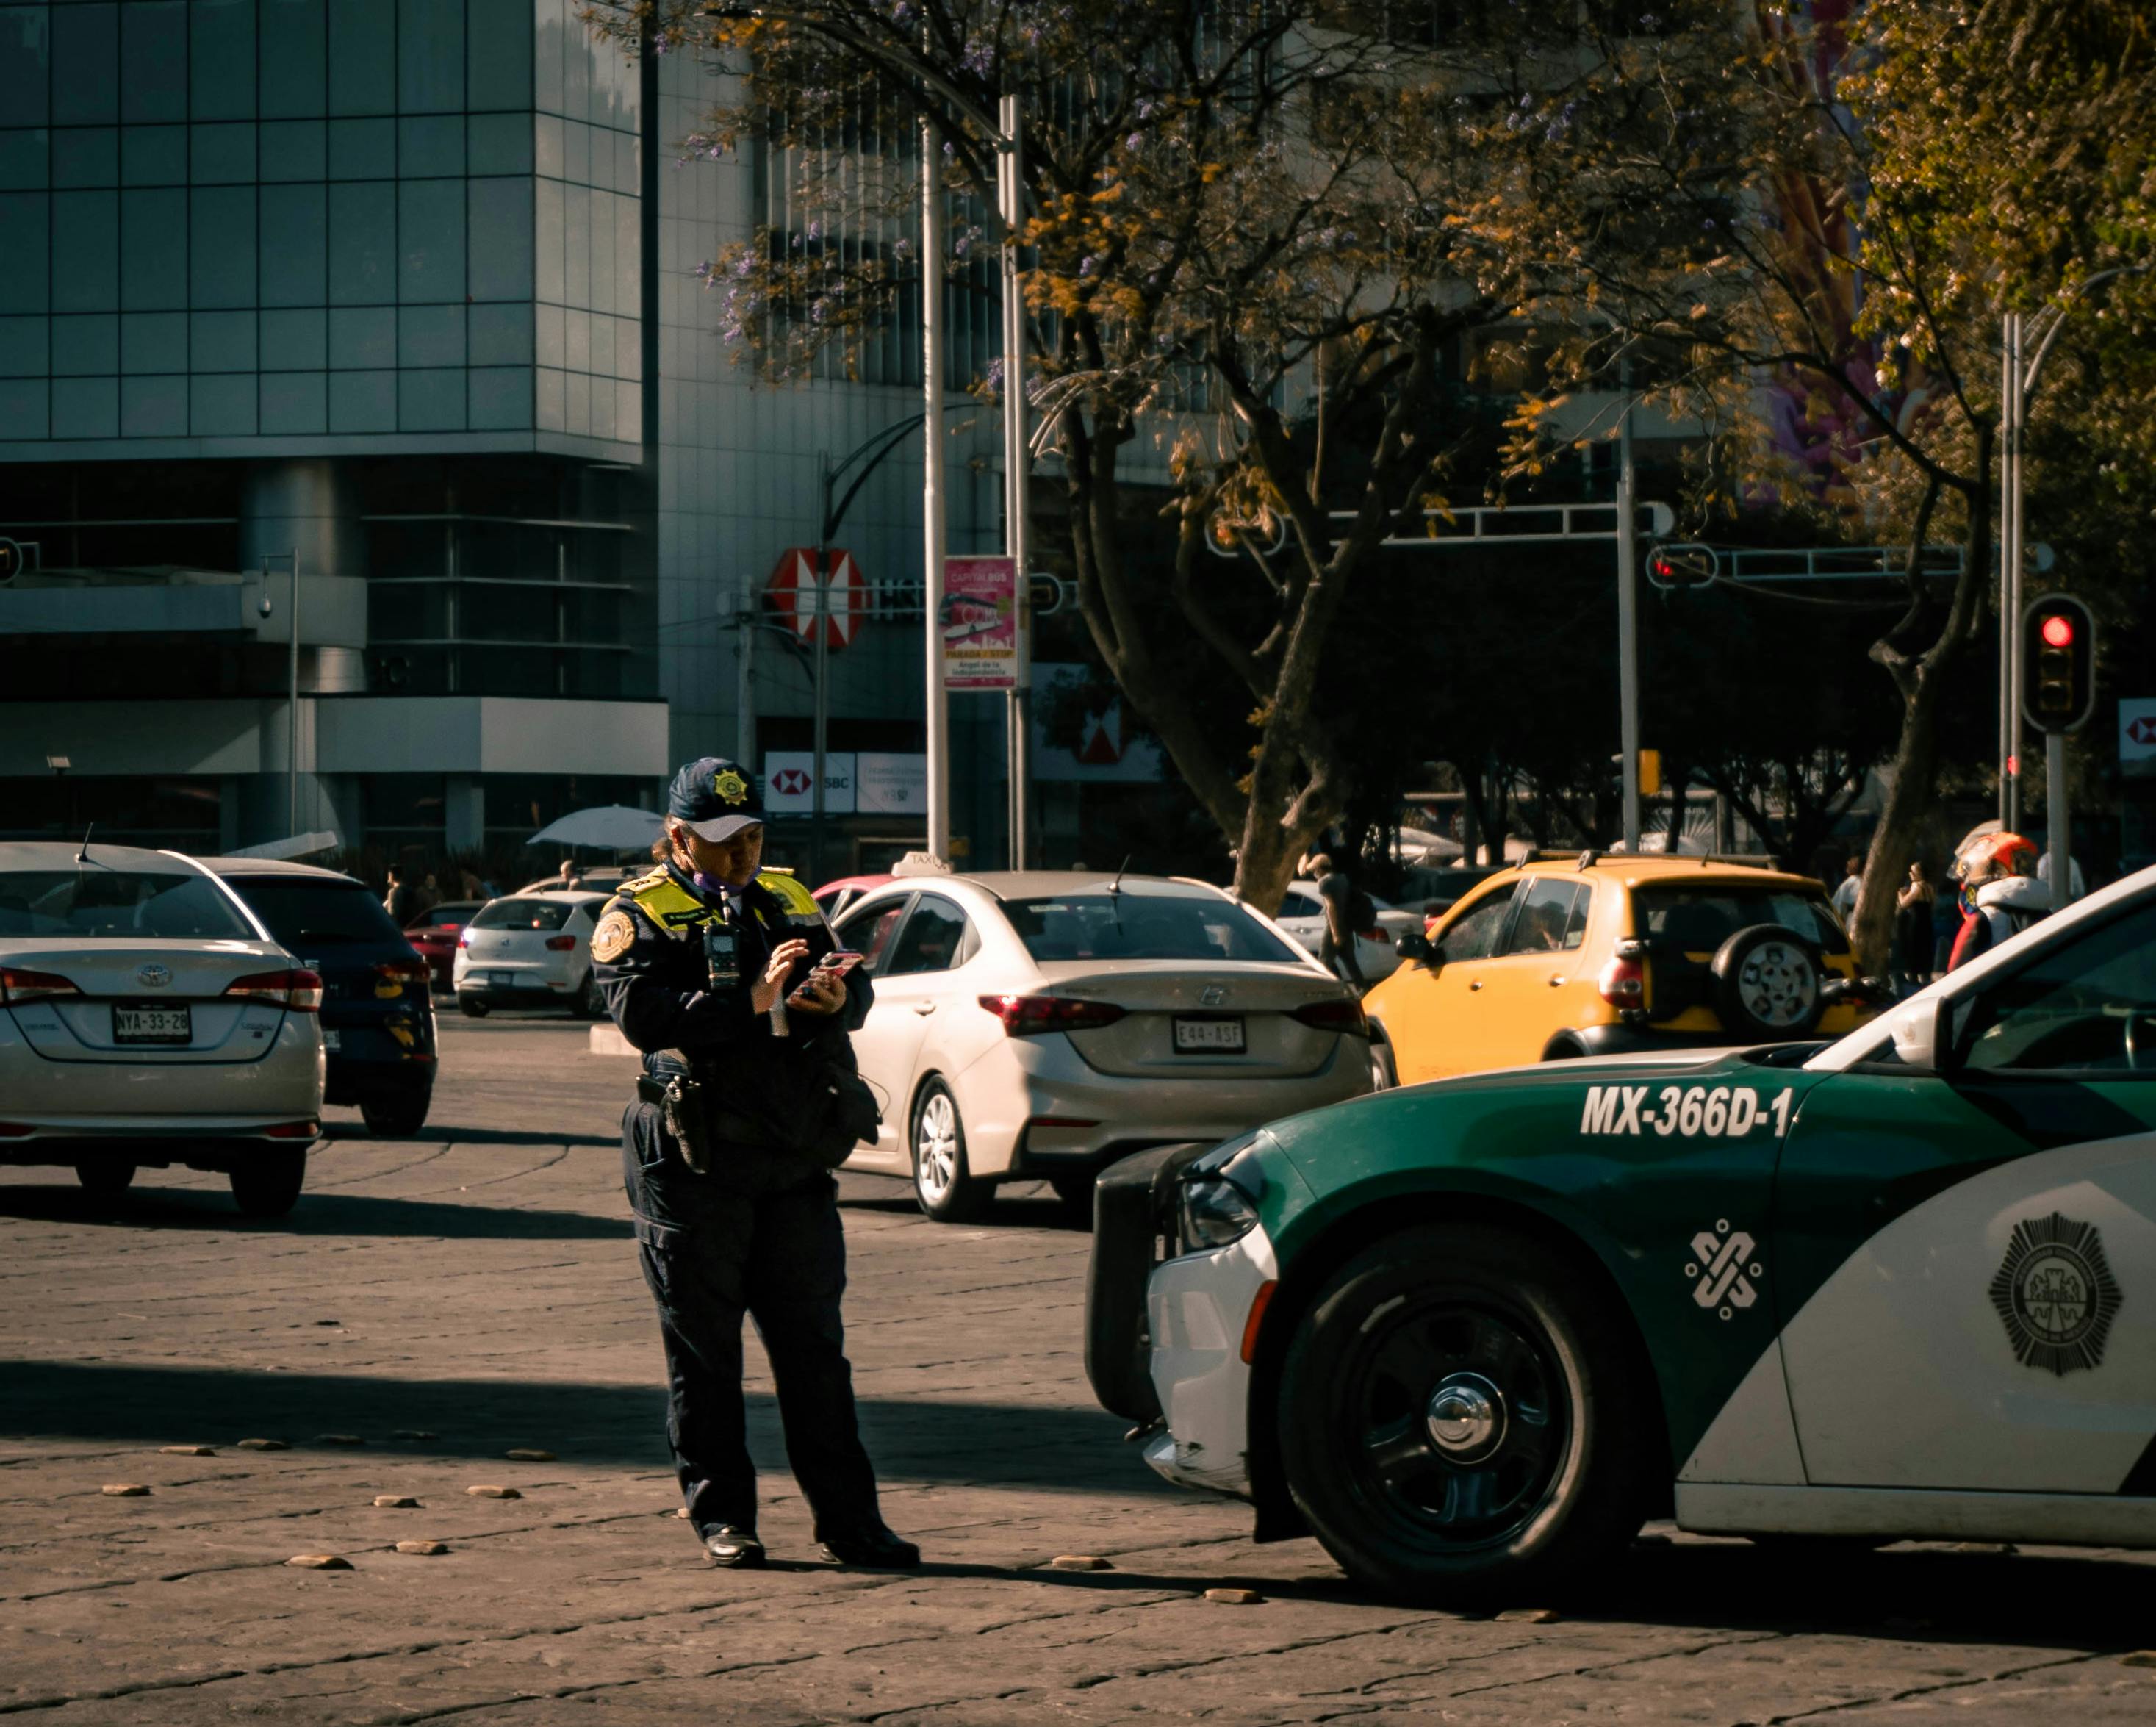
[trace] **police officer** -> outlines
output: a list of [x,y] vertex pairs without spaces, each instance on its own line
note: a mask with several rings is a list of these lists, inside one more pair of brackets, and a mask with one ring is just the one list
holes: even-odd
[[916,1565],[920,1553],[882,1523],[872,1467],[860,1438],[840,1320],[844,1246],[830,1168],[853,1143],[851,1131],[817,1127],[816,1106],[854,1071],[850,1039],[872,1001],[866,977],[812,968],[836,946],[808,892],[787,876],[758,876],[763,836],[762,804],[752,778],[736,763],[709,757],[683,768],[671,785],[658,868],[623,885],[595,928],[591,952],[609,1010],[628,1041],[644,1053],[644,1077],[624,1119],[624,1172],[645,1279],[659,1308],[669,1380],[668,1431],[688,1515],[715,1565],[762,1567],[754,1473],[746,1443],[741,1326],[744,1313],[754,1317],[773,1372],[790,1465],[810,1505],[824,1555],[841,1563],[886,1569]]

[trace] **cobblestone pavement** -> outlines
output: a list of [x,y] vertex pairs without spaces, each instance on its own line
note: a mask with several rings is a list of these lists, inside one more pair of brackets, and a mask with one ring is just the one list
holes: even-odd
[[[850,1345],[890,1521],[920,1540],[931,1562],[912,1575],[854,1574],[812,1561],[806,1514],[787,1478],[761,1357],[751,1353],[773,1570],[755,1575],[706,1570],[676,1507],[662,1441],[657,1333],[635,1267],[613,1138],[627,1065],[585,1055],[581,1026],[450,1018],[433,1122],[417,1142],[375,1142],[343,1111],[293,1216],[277,1225],[239,1221],[218,1177],[146,1171],[126,1210],[100,1216],[61,1170],[0,1171],[0,1709],[55,1723],[650,1722],[977,1724],[1200,1717],[1228,1723],[1777,1723],[1824,1715],[1964,1722],[2148,1720],[2156,1709],[2152,1570],[2128,1555],[1911,1549],[1837,1560],[1653,1534],[1583,1601],[1470,1616],[1388,1606],[1351,1588],[1312,1541],[1252,1546],[1245,1511],[1156,1484],[1084,1385],[1080,1330],[1086,1241],[1040,1190],[1016,1190],[981,1227],[929,1226],[893,1185],[849,1178]],[[1227,1584],[1259,1591],[1260,1605],[1216,1605],[1202,1591]],[[1111,1569],[1075,1573],[1048,1563],[1064,1554],[1101,1555]],[[350,1570],[294,1570],[300,1554],[337,1555]]]

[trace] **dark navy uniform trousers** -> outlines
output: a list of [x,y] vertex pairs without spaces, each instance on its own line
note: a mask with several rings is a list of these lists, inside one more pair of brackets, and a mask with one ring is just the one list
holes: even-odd
[[874,1469],[858,1435],[850,1366],[844,1353],[840,1303],[845,1280],[844,1236],[833,1177],[798,1159],[747,1148],[716,1146],[711,1174],[698,1175],[683,1164],[655,1106],[638,1100],[624,1115],[624,1174],[644,1276],[660,1313],[669,1384],[668,1431],[689,1516],[701,1534],[726,1524],[752,1530],[757,1526],[756,1474],[747,1446],[742,1330],[744,1313],[754,1318],[773,1373],[790,1466],[810,1505],[818,1539],[867,1526],[879,1517]]

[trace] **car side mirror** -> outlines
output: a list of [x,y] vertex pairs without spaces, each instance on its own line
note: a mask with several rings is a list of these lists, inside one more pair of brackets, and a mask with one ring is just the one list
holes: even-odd
[[1890,1035],[1896,1057],[1902,1067],[1921,1072],[1943,1072],[1951,1047],[1951,998],[1927,995],[1904,1004],[1889,1015]]
[[1440,963],[1439,951],[1424,934],[1410,932],[1401,934],[1395,944],[1396,951],[1402,960],[1431,965]]

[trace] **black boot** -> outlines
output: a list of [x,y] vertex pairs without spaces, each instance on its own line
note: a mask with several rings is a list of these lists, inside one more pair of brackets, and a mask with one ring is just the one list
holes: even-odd
[[716,1567],[737,1569],[762,1569],[766,1564],[766,1550],[753,1532],[730,1524],[721,1524],[703,1534],[702,1541],[711,1564]]
[[899,1536],[878,1519],[844,1532],[827,1536],[821,1542],[824,1557],[842,1565],[870,1569],[909,1570],[918,1565],[921,1559],[919,1547]]

